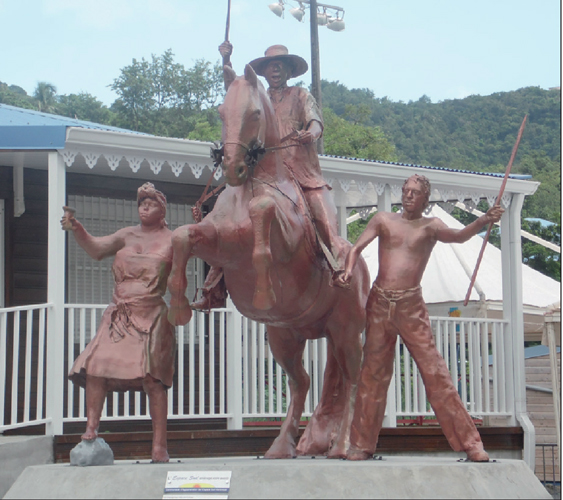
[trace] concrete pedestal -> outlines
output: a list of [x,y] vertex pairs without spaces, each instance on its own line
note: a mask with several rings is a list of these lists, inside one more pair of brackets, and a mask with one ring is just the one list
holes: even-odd
[[269,460],[253,458],[219,458],[175,460],[167,464],[151,464],[147,461],[116,461],[114,466],[76,467],[60,464],[27,467],[6,495],[6,499],[25,498],[162,498],[167,471],[192,471],[221,470],[232,471],[229,499],[250,498],[309,498],[502,498],[552,498],[523,461],[506,459],[488,463],[468,463],[446,458],[429,457],[395,457],[359,462],[302,457],[291,460]]

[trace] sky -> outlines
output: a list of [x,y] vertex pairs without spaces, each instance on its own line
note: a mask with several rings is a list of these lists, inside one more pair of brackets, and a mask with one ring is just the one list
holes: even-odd
[[[425,94],[433,102],[514,90],[529,86],[538,86],[544,89],[561,86],[561,13],[560,0],[329,0],[330,5],[344,8],[345,30],[338,33],[319,26],[321,78],[342,83],[349,88],[368,88],[378,97],[386,97],[393,101],[416,101]],[[58,94],[88,92],[109,106],[118,96],[108,87],[133,60],[149,59],[172,48],[175,61],[189,68],[200,58],[216,63],[219,59],[217,47],[224,39],[228,0],[0,0],[0,82],[21,86],[31,95],[39,80],[54,84]],[[300,24],[289,14],[289,8],[297,6],[297,0],[287,0],[284,18],[276,17],[267,6],[275,0],[232,0],[229,41],[234,45],[233,68],[240,74],[247,62],[262,55],[269,45],[283,44],[310,63],[309,10]],[[310,71],[299,79],[310,85]]]

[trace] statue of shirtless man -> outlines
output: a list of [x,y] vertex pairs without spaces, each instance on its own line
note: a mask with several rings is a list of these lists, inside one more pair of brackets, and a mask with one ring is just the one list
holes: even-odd
[[[302,189],[319,236],[337,263],[339,252],[337,242],[338,235],[336,213],[336,208],[329,192],[329,187],[322,175],[315,143],[323,133],[323,126],[321,113],[313,96],[305,88],[287,85],[288,80],[303,75],[308,69],[307,62],[299,56],[288,53],[288,49],[282,45],[274,45],[267,49],[264,57],[258,58],[249,63],[258,75],[265,77],[269,85],[268,93],[276,114],[281,139],[291,136],[285,143],[293,142],[296,146],[281,149],[283,161],[290,169],[295,179]],[[226,293],[221,281],[222,272],[221,268],[211,268],[202,289],[203,297],[192,304],[192,308],[207,310],[224,305]],[[223,65],[231,66],[232,45],[227,41],[220,45],[219,50],[223,58]]]
[[383,421],[388,388],[392,377],[396,339],[399,334],[418,366],[424,383],[428,399],[451,447],[456,451],[464,451],[470,461],[485,462],[489,459],[474,423],[463,404],[453,383],[446,364],[436,347],[433,337],[427,309],[423,299],[420,283],[431,253],[437,241],[448,243],[463,243],[479,232],[485,224],[499,221],[504,210],[498,206],[493,207],[484,215],[461,230],[449,228],[439,219],[423,217],[423,211],[429,203],[430,184],[426,176],[414,175],[405,181],[402,190],[403,213],[378,212],[370,221],[347,256],[344,271],[335,279],[334,285],[349,287],[353,269],[361,252],[370,242],[379,237],[379,272],[368,297],[366,335],[360,379],[356,399],[347,460],[366,460],[374,454]]

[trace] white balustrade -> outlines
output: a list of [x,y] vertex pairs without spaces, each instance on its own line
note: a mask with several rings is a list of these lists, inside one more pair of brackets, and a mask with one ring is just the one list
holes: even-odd
[[0,309],[0,432],[11,429],[49,422],[50,418],[46,413],[44,394],[46,386],[45,351],[47,315],[51,305],[47,304],[6,308]]
[[[276,363],[268,346],[267,327],[241,316],[233,307],[213,310],[209,315],[195,311],[189,325],[177,328],[177,344],[176,369],[173,385],[168,392],[168,419],[194,419],[227,418],[228,428],[241,428],[243,419],[259,420],[284,417],[290,397],[288,380],[280,365]],[[514,401],[509,380],[512,376],[507,358],[511,355],[507,340],[509,332],[508,323],[503,320],[435,317],[431,319],[437,347],[445,359],[462,400],[472,417],[511,416],[514,412]],[[0,309],[0,432],[7,429],[46,422],[51,419],[45,413],[44,389],[50,381],[45,380],[46,319],[50,304]],[[396,400],[396,410],[388,413],[398,418],[431,417],[433,413],[427,401],[423,383],[414,361],[399,339],[395,353],[395,387],[391,388]],[[66,372],[95,333],[105,306],[86,304],[66,304],[65,349],[60,358]],[[307,342],[303,358],[304,366],[312,379],[303,417],[311,416],[320,399],[327,356],[327,340]],[[103,412],[103,420],[149,419],[147,400],[143,392],[109,393]],[[84,390],[65,379],[63,422],[82,421],[86,418]]]

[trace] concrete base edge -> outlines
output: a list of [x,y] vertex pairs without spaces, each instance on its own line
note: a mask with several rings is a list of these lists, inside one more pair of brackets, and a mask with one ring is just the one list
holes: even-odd
[[301,457],[291,460],[269,460],[253,458],[219,458],[175,460],[167,464],[151,464],[147,461],[117,461],[113,466],[73,467],[66,464],[59,464],[27,467],[6,495],[6,499],[25,498],[162,498],[167,471],[201,471],[224,470],[232,471],[229,499],[250,498],[474,498],[552,498],[526,464],[520,460],[502,459],[488,463],[468,463],[446,458],[424,457],[396,457],[356,462]]

